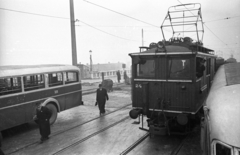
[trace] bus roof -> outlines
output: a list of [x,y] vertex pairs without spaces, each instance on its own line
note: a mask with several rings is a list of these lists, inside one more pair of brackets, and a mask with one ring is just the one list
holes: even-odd
[[80,69],[78,67],[70,65],[50,64],[48,65],[22,65],[4,66],[0,66],[0,77],[6,77],[17,76],[28,75],[40,73],[46,73],[53,72],[66,71],[71,70],[80,71]]

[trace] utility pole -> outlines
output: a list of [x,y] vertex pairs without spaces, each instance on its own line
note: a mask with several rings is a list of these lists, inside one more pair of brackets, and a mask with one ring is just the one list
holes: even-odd
[[77,64],[77,52],[76,43],[75,28],[75,24],[74,11],[74,7],[73,0],[70,0],[70,16],[71,32],[71,36],[72,52],[72,65],[76,66]]
[[142,30],[142,46],[144,46],[144,42],[143,35],[143,28]]
[[93,66],[92,61],[92,51],[91,50],[89,51],[90,55],[90,71],[91,73],[93,71],[92,64]]

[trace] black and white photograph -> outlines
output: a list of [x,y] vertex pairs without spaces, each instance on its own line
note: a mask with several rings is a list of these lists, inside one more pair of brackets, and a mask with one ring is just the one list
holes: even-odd
[[131,0],[4,0],[0,0],[0,155],[240,155],[240,22],[240,0]]

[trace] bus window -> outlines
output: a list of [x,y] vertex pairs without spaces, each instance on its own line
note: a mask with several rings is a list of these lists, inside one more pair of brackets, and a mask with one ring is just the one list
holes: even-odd
[[78,76],[77,72],[66,72],[66,76],[65,81],[66,84],[76,82],[78,82],[78,78],[77,74]]
[[143,60],[138,64],[137,65],[137,77],[149,77],[147,78],[151,77],[155,77],[155,61],[153,60]]
[[190,78],[191,74],[190,73],[190,59],[184,59],[174,58],[170,58],[168,62],[169,62],[168,65],[169,78],[172,79],[180,79],[178,78],[183,79]]
[[45,86],[44,82],[43,78],[44,79],[42,74],[37,74],[39,75],[28,75],[23,77],[24,85],[24,91],[28,91],[37,89],[42,88],[46,87]]
[[53,74],[48,74],[49,82],[49,87],[58,86],[59,85],[63,85],[63,77],[62,73],[51,73]]
[[21,77],[13,77],[11,78],[0,78],[0,96],[3,95],[11,94],[20,92],[22,91],[21,88]]

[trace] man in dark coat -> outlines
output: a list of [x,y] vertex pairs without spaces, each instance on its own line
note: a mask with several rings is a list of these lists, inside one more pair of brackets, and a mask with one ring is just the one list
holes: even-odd
[[118,69],[117,73],[117,77],[118,83],[120,83],[121,77],[120,71]]
[[38,122],[41,138],[41,143],[46,140],[50,138],[48,137],[50,134],[51,133],[50,128],[50,124],[49,119],[50,119],[52,114],[51,113],[51,112],[47,107],[43,106],[39,106],[36,111],[36,118]]
[[106,100],[110,99],[108,97],[107,90],[103,88],[102,89],[102,84],[99,84],[99,88],[97,89],[96,98],[96,105],[98,105],[100,111],[100,115],[104,114],[105,112],[105,106]]

